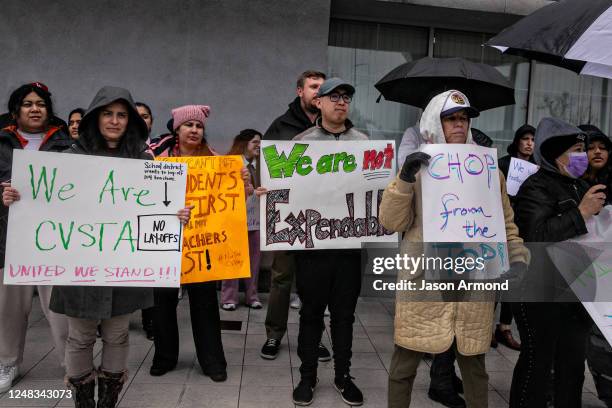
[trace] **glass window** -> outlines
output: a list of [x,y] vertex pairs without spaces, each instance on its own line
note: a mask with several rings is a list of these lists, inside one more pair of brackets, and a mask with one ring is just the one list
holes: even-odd
[[532,100],[530,104],[530,116],[536,125],[543,117],[557,117],[576,125],[590,123],[600,128],[604,133],[609,134],[610,130],[610,117],[612,88],[609,79],[589,76],[583,76],[562,68],[533,61],[534,67],[532,81]]
[[420,109],[394,102],[387,101],[383,98],[377,103],[379,93],[373,85],[392,69],[403,63],[418,59],[427,55],[429,29],[423,28],[332,19],[330,26],[328,54],[328,72],[330,76],[338,76],[355,85],[356,93],[351,106],[350,118],[358,129],[364,132],[374,139],[395,139],[398,146],[405,129],[415,124],[420,114]]

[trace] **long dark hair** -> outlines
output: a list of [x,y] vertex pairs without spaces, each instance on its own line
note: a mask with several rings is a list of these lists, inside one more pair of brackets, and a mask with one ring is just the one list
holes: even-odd
[[140,158],[146,149],[146,145],[138,127],[134,125],[137,120],[142,120],[138,114],[131,109],[129,103],[121,98],[106,105],[87,113],[87,116],[91,116],[93,120],[88,120],[84,124],[82,120],[79,130],[79,142],[92,153],[104,153],[109,151],[107,143],[99,129],[99,114],[102,109],[111,104],[117,102],[121,102],[126,105],[129,114],[127,128],[118,145],[118,157],[129,158]]
[[[262,136],[261,132],[254,129],[244,129],[234,138],[232,146],[227,154],[230,155],[244,155],[248,144],[255,136]],[[260,155],[255,156],[256,184],[257,184],[259,179],[260,169]]]

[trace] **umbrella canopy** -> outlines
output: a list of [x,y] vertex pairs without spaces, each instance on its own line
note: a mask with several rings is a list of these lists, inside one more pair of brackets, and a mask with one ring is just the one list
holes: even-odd
[[527,16],[489,40],[486,44],[508,54],[516,55],[569,69],[577,73],[612,78],[612,12],[612,0],[563,0],[544,7]]
[[433,58],[427,57],[400,65],[391,71],[375,84],[376,89],[388,100],[415,106],[424,109],[432,97],[447,90],[454,89],[461,91],[468,97],[471,105],[481,111],[501,106],[515,104],[513,85],[492,66],[468,61],[462,58]]

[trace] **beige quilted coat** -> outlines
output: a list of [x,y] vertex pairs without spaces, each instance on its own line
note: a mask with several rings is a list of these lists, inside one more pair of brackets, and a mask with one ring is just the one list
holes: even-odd
[[[494,314],[494,302],[452,302],[414,301],[419,292],[405,290],[396,292],[396,300],[394,341],[397,345],[412,350],[437,354],[446,351],[456,338],[458,351],[463,355],[475,355],[485,353],[490,347]],[[404,182],[398,177],[385,189],[379,211],[379,218],[383,226],[392,231],[405,232],[400,249],[401,253],[419,257],[422,252],[420,246],[408,243],[423,242],[423,224],[420,174],[417,175],[415,184]],[[506,191],[505,178],[499,173],[503,208],[507,238],[509,261],[529,263],[529,253],[518,233],[518,229],[513,220],[514,215]],[[429,116],[433,116],[432,123],[440,124],[439,120],[441,107],[427,108],[421,121],[421,129]],[[398,280],[415,280],[420,288],[420,271],[413,275],[400,270],[398,274]],[[441,126],[432,126],[434,133],[441,133]],[[437,143],[444,141],[438,136],[433,141]]]

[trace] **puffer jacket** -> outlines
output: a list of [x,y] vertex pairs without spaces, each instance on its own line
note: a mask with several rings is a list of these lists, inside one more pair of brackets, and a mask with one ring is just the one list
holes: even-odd
[[[458,352],[467,356],[485,353],[489,349],[494,315],[494,302],[473,302],[415,301],[419,294],[411,291],[397,291],[396,302],[394,340],[397,345],[414,351],[433,353],[440,353],[448,350],[456,338]],[[405,232],[400,248],[400,253],[418,257],[422,255],[422,245],[414,244],[423,242],[422,190],[420,174],[417,174],[415,183],[408,183],[398,177],[385,189],[380,207],[379,218],[384,227],[392,231]],[[510,263],[518,262],[529,263],[529,253],[523,245],[516,226],[513,221],[513,213],[505,188],[505,181],[502,174],[498,171],[501,188],[500,195],[502,201]],[[440,118],[440,112],[448,91],[433,98],[423,114],[421,122],[421,132],[428,135],[432,143],[445,143]],[[406,270],[399,270],[398,280],[410,280],[421,279],[422,270],[412,275]],[[468,136],[468,143],[472,142]],[[417,288],[421,284],[417,281]]]
[[[79,137],[68,151],[77,154],[89,154],[152,160],[153,157],[147,144],[148,131],[144,122],[140,117],[129,92],[123,88],[105,87],[98,92],[84,116],[79,127]],[[116,316],[122,315],[153,306],[153,288],[147,288],[72,286],[54,286],[50,302],[50,309],[57,313],[64,314],[71,317],[87,319],[106,319]],[[124,138],[129,137],[134,139],[130,149],[121,151],[95,150],[94,130],[98,125],[98,118],[100,109],[116,101],[122,101],[127,103],[129,115],[128,124]]]
[[541,153],[542,145],[551,139],[566,136],[573,136],[583,131],[560,120],[552,118],[544,118],[537,127],[534,158],[540,169],[522,184],[516,196],[514,206],[516,223],[525,242],[538,243],[532,245],[533,260],[530,266],[534,273],[527,275],[525,297],[532,293],[541,300],[563,299],[576,300],[563,277],[555,266],[546,249],[549,243],[561,242],[587,233],[586,225],[578,207],[589,186],[584,180],[571,178],[560,173],[555,164],[545,159]]
[[[11,179],[12,170],[13,152],[14,149],[23,149],[28,142],[18,132],[17,127],[12,124],[0,130],[0,181],[4,182]],[[61,152],[67,149],[73,141],[60,127],[50,126],[39,149],[40,151]],[[6,239],[8,215],[8,207],[0,204],[0,267],[4,266],[6,243]]]

